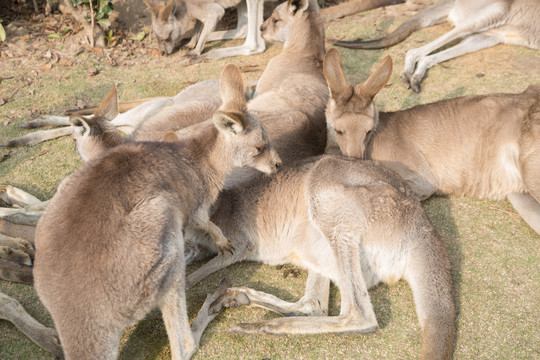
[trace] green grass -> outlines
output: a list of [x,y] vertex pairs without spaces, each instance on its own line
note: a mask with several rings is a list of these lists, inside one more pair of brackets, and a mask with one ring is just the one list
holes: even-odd
[[[423,205],[442,236],[450,254],[459,315],[456,324],[457,339],[454,359],[540,359],[540,236],[530,229],[508,203],[449,196],[430,198]],[[74,107],[78,98],[97,105],[113,84],[118,84],[121,100],[174,94],[191,83],[218,76],[224,64],[257,65],[262,69],[270,58],[279,52],[281,45],[271,45],[264,54],[248,57],[239,57],[186,67],[180,66],[181,53],[167,58],[143,56],[139,64],[123,67],[108,66],[104,57],[82,53],[71,68],[54,67],[47,73],[33,76],[30,70],[39,68],[41,59],[30,59],[28,69],[14,66],[6,60],[6,70],[0,69],[0,75],[14,77],[1,81],[0,97],[7,97],[16,92],[15,100],[0,107],[0,143],[28,132],[16,126],[39,114],[55,114]],[[337,335],[302,336],[242,336],[227,331],[234,323],[266,320],[277,316],[261,309],[247,308],[226,311],[212,323],[202,338],[201,347],[193,359],[416,359],[420,348],[421,336],[411,292],[406,283],[400,282],[393,287],[380,286],[370,291],[380,328],[375,334],[367,336]],[[394,59],[394,72],[387,87],[376,97],[380,110],[395,110],[456,96],[497,92],[520,92],[530,83],[540,83],[540,52],[513,46],[499,46],[452,60],[429,70],[420,94],[404,89],[399,78],[406,50],[436,38],[449,29],[449,25],[441,25],[417,32],[400,44],[383,51],[359,51],[340,48],[348,79],[355,83],[365,80],[375,65],[387,54]],[[7,156],[0,164],[0,182],[18,186],[44,199],[52,196],[59,181],[81,164],[70,139],[59,139],[30,148],[0,149],[0,159]],[[190,316],[194,316],[208,292],[212,291],[223,277],[231,278],[235,285],[244,285],[271,292],[285,299],[294,300],[302,297],[306,275],[283,277],[285,270],[252,263],[241,263],[214,274],[188,292]],[[165,329],[159,313],[154,311],[138,324],[126,330],[122,343],[120,359],[169,359],[170,355]],[[342,36],[347,39],[385,34],[399,25],[406,17],[387,16],[381,9],[332,22],[326,29],[327,37]],[[0,359],[49,359],[53,358],[34,345],[7,321],[0,321]],[[32,316],[51,327],[52,321],[31,286],[0,281],[0,290],[19,300]],[[332,288],[330,314],[339,314],[339,292]],[[100,73],[91,77],[84,76],[88,65],[97,67]],[[261,75],[261,71],[245,73],[247,80],[255,80]]]

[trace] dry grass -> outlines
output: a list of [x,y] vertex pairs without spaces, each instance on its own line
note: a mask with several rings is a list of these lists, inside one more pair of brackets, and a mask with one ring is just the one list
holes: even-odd
[[[508,203],[453,197],[435,197],[425,202],[425,207],[435,225],[439,229],[451,255],[458,308],[456,359],[540,359],[540,237],[526,225]],[[36,113],[57,113],[74,106],[77,99],[97,104],[113,83],[119,83],[121,99],[174,94],[190,83],[218,76],[224,64],[256,65],[262,70],[270,57],[278,53],[282,46],[274,44],[262,55],[234,58],[182,68],[176,64],[183,54],[179,53],[167,58],[145,56],[140,64],[127,67],[113,67],[84,53],[78,56],[78,61],[69,69],[58,66],[34,76],[31,72],[41,65],[41,59],[28,59],[23,67],[3,62],[0,76],[14,76],[1,82],[0,97],[7,97],[17,91],[15,100],[0,107],[0,143],[27,132],[17,127]],[[249,308],[226,311],[207,329],[195,359],[408,359],[417,357],[421,339],[411,292],[405,282],[392,287],[380,286],[370,292],[381,327],[375,334],[368,336],[333,335],[268,337],[235,335],[227,331],[232,324],[266,319],[276,316],[263,310]],[[423,91],[419,94],[403,89],[399,79],[406,49],[418,46],[439,36],[448,29],[448,25],[440,25],[414,34],[401,44],[384,51],[360,51],[339,49],[344,59],[348,78],[355,82],[364,80],[375,63],[388,54],[395,60],[395,70],[390,83],[376,99],[382,110],[394,110],[456,96],[494,92],[520,92],[530,83],[540,83],[540,52],[511,46],[499,46],[453,60],[431,69],[422,85]],[[16,185],[45,199],[51,197],[59,181],[81,164],[69,139],[59,139],[30,148],[0,149],[0,175],[0,182]],[[284,279],[284,270],[251,263],[242,263],[217,273],[188,292],[191,316],[203,302],[206,292],[212,291],[222,277],[229,277],[237,285],[248,285],[294,301],[302,295],[306,273]],[[159,314],[156,310],[136,326],[125,331],[120,359],[166,359],[170,357],[167,338]],[[327,27],[327,36],[349,38],[380,35],[393,29],[405,19],[401,5],[391,11],[381,9],[335,21]],[[9,323],[0,320],[0,359],[51,359],[50,355],[37,348]],[[52,325],[51,320],[31,287],[0,281],[0,290],[18,299],[28,311],[40,321]],[[339,314],[339,292],[332,289],[331,314]],[[88,65],[99,67],[100,74],[88,78],[84,76]],[[245,73],[247,79],[256,80],[261,71]],[[24,78],[33,78],[31,84],[24,83]],[[223,46],[216,42],[210,46]]]

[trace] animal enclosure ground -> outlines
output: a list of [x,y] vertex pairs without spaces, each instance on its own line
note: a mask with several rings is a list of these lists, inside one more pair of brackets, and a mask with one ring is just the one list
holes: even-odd
[[[508,202],[438,196],[424,202],[425,208],[448,248],[452,264],[458,311],[455,359],[540,359],[540,236],[528,227]],[[192,83],[218,77],[225,63],[234,63],[242,69],[247,80],[256,81],[269,59],[279,53],[281,44],[269,44],[266,53],[248,57],[237,57],[183,67],[179,65],[185,50],[168,57],[156,56],[157,44],[147,38],[141,41],[127,39],[111,49],[98,50],[86,49],[67,33],[59,37],[47,37],[47,32],[61,34],[69,26],[55,20],[49,28],[8,25],[8,41],[0,49],[0,143],[29,132],[17,126],[42,114],[56,114],[88,104],[98,104],[114,84],[118,84],[121,100],[155,96],[171,96]],[[416,359],[420,349],[421,336],[411,292],[406,283],[401,282],[394,286],[380,286],[369,292],[381,327],[374,335],[252,336],[237,335],[227,331],[232,324],[270,319],[276,315],[261,309],[247,308],[226,311],[213,322],[203,336],[200,349],[193,359]],[[530,84],[540,84],[540,51],[512,46],[498,46],[451,60],[429,69],[420,94],[404,89],[399,78],[406,50],[433,40],[451,28],[446,24],[418,31],[403,42],[387,50],[360,51],[337,48],[343,58],[347,78],[354,83],[365,80],[375,64],[388,54],[394,59],[394,71],[389,84],[376,98],[380,110],[395,110],[462,95],[522,91]],[[70,138],[62,138],[31,147],[10,149],[0,148],[0,183],[15,185],[43,199],[51,198],[60,180],[82,164]],[[216,273],[187,292],[191,318],[203,302],[207,292],[212,292],[223,276],[231,279],[234,285],[247,286],[272,293],[287,300],[299,299],[303,294],[306,273],[293,271],[291,267],[278,268],[243,262]],[[414,13],[416,5],[430,3],[417,1],[376,10],[331,22],[326,28],[327,37],[348,39],[377,37],[391,31]],[[121,359],[170,359],[168,341],[159,312],[154,311],[137,325],[127,329],[122,341]],[[36,346],[7,321],[0,321],[0,359],[50,359],[54,358]],[[20,301],[30,314],[51,327],[52,322],[31,286],[0,281],[0,290]],[[330,313],[339,314],[339,292],[332,287]],[[238,41],[207,43],[207,49],[242,44]],[[148,28],[149,18],[140,21]]]

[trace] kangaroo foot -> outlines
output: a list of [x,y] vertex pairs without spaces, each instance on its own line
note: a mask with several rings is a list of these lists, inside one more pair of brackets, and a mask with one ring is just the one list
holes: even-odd
[[216,299],[210,306],[209,313],[219,312],[224,308],[233,308],[243,306],[247,306],[251,304],[250,300],[246,293],[242,291],[236,290],[230,290],[230,289]]

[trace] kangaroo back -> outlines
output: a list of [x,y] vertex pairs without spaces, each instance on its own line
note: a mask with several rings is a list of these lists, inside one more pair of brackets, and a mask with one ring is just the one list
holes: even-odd
[[269,174],[275,172],[280,163],[259,120],[246,111],[242,74],[233,64],[223,69],[220,84],[220,93],[224,104],[211,120],[197,125],[199,130],[186,140],[169,142],[129,143],[118,146],[88,162],[62,182],[36,229],[35,285],[41,300],[52,315],[67,359],[115,359],[117,354],[121,331],[141,318],[153,307],[160,306],[167,327],[173,359],[188,358],[195,352],[202,332],[211,319],[207,312],[202,312],[203,321],[190,332],[185,301],[183,228],[189,225],[209,232],[221,250],[230,249],[219,228],[209,221],[208,212],[224,183],[226,174],[235,166],[253,166]]

